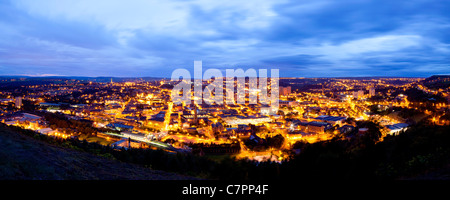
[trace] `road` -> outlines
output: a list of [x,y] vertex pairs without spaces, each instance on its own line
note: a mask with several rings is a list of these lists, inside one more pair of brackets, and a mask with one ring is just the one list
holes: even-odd
[[166,143],[149,139],[144,136],[133,134],[126,134],[128,133],[120,134],[107,132],[103,132],[103,134],[124,138],[128,139],[129,138],[135,141],[142,142],[146,143],[152,146],[163,149],[173,151],[179,151],[182,149],[177,149]]

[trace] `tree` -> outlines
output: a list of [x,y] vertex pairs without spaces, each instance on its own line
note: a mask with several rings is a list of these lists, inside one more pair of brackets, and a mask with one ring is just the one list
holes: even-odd
[[358,127],[361,127],[368,128],[368,131],[363,135],[360,137],[360,141],[362,145],[369,145],[371,146],[378,142],[382,135],[380,131],[381,127],[380,124],[370,121],[362,121],[358,122]]
[[267,138],[267,145],[270,147],[277,148],[277,149],[281,147],[283,145],[285,138],[280,134],[276,135],[277,136]]
[[277,115],[285,116],[283,115],[285,114],[282,110],[278,110]]
[[355,118],[351,117],[347,118],[344,122],[348,124],[355,124],[356,123]]

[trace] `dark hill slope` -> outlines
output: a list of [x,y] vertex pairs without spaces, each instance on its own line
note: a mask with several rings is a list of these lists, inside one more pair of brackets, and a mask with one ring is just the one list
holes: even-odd
[[98,180],[126,180],[130,179],[135,180],[169,180],[192,179],[191,177],[146,168],[136,165],[122,162],[75,150],[52,145],[35,139],[29,136],[15,132],[3,126],[0,126],[0,180]]

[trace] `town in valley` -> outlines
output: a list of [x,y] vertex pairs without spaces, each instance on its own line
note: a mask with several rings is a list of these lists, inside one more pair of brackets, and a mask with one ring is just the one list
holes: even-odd
[[[347,140],[376,132],[381,134],[375,140],[381,141],[388,136],[401,134],[411,126],[424,120],[437,125],[450,125],[449,100],[449,87],[440,87],[439,83],[449,83],[450,76],[432,76],[427,78],[373,77],[343,78],[279,78],[279,108],[275,110],[265,104],[239,104],[235,103],[215,104],[173,104],[171,97],[171,91],[177,82],[166,78],[116,78],[50,77],[46,78],[24,77],[1,77],[0,98],[0,121],[5,124],[32,130],[39,134],[57,138],[85,140],[121,150],[133,148],[150,149],[160,149],[173,154],[179,153],[213,157],[228,156],[238,159],[245,159],[259,162],[268,161],[282,163],[300,152],[299,143],[313,143],[334,139]],[[249,93],[260,91],[250,88],[247,81],[245,87],[247,101]],[[209,80],[203,80],[205,87]]]

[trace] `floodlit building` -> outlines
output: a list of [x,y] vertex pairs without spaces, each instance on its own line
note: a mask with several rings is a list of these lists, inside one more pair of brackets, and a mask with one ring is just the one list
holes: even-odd
[[279,87],[280,95],[289,95],[291,92],[291,86],[286,86],[288,87]]
[[358,99],[363,97],[364,95],[364,91],[363,90],[359,90],[357,91],[353,91],[353,94],[352,94],[355,99]]
[[375,88],[370,88],[369,91],[369,96],[375,96]]
[[408,126],[408,124],[404,123],[396,123],[398,124],[389,125],[385,126],[389,129],[389,134],[394,135],[398,135],[400,131],[406,130]]
[[22,97],[16,97],[15,100],[15,107],[17,108],[21,108],[22,106]]
[[367,128],[359,128],[358,130],[358,134],[362,135],[367,133],[369,129]]
[[260,113],[263,115],[273,115],[277,113],[278,109],[279,108],[273,108],[270,106],[262,106],[260,109]]
[[41,134],[48,135],[56,132],[52,129],[50,128],[42,128],[44,129],[40,129],[36,131]]

